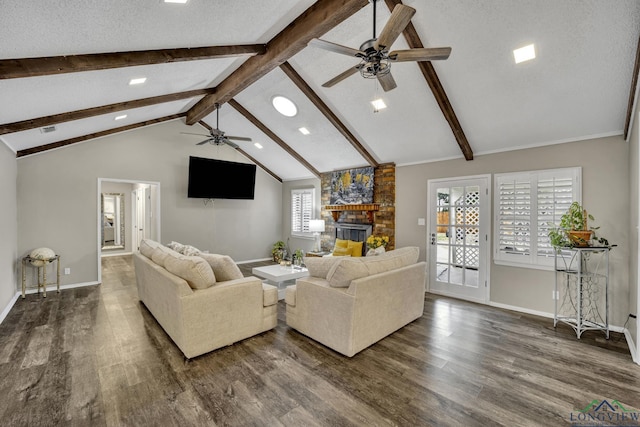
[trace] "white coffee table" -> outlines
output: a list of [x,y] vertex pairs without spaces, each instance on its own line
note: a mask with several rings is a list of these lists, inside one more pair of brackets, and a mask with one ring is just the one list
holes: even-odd
[[252,274],[261,278],[266,279],[268,283],[278,287],[278,299],[284,299],[286,286],[291,285],[295,283],[295,279],[303,277],[309,276],[309,271],[305,268],[284,267],[279,265],[269,265],[271,266],[255,267],[252,270]]

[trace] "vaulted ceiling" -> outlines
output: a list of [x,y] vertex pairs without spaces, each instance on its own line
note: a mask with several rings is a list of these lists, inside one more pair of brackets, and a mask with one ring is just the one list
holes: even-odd
[[[357,64],[358,60],[307,44],[314,37],[355,48],[372,37],[372,5],[366,0],[189,0],[184,6],[156,0],[148,2],[86,0],[80,6],[71,2],[4,2],[0,8],[0,139],[20,157],[168,120],[177,121],[176,144],[193,144],[193,155],[210,157],[213,149],[234,150],[230,147],[196,146],[200,139],[179,132],[205,133],[216,124],[215,104],[220,102],[220,128],[229,134],[251,137],[253,142],[238,141],[238,150],[280,180],[308,178],[325,171],[390,162],[401,165],[477,155],[625,133],[638,70],[637,51],[640,29],[640,3],[636,0],[490,0],[406,0],[402,3],[417,9],[410,24],[391,49],[451,46],[451,56],[444,61],[392,63],[392,72],[398,87],[385,93],[375,81],[356,74],[328,89],[321,84]],[[298,115],[285,118],[271,107],[271,98],[282,94],[298,105]],[[378,1],[376,25],[379,34],[399,0]],[[531,43],[536,45],[536,59],[515,65],[512,50]],[[375,113],[370,101],[381,97],[388,107]],[[147,77],[143,85],[129,85],[130,78]],[[298,128],[306,127],[311,134],[302,136]]]

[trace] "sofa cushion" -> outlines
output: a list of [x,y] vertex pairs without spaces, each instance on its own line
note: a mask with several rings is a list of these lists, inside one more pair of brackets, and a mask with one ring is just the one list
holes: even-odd
[[154,249],[151,258],[153,262],[162,267],[165,267],[165,264],[167,257],[174,257],[176,258],[182,255],[173,250],[167,247],[161,245]]
[[331,287],[349,287],[351,281],[357,279],[368,276],[369,272],[367,266],[362,262],[362,258],[352,258],[348,257],[346,258],[342,258],[332,266],[327,275],[327,281]]
[[348,244],[347,249],[351,251],[351,256],[354,257],[360,257],[362,256],[362,252],[363,242],[357,242],[349,240],[348,239]]
[[143,239],[140,243],[140,253],[150,259],[152,258],[153,251],[160,246],[161,246],[159,243],[149,239]]
[[384,272],[414,264],[417,262],[419,255],[419,247],[406,247],[384,253],[378,256],[370,257],[366,257],[361,261],[366,265],[370,275],[378,274]]
[[205,260],[209,264],[212,269],[217,281],[221,282],[231,280],[240,279],[244,277],[242,273],[231,257],[225,255],[201,253],[198,256]]
[[278,288],[275,286],[262,283],[263,291],[263,306],[268,307],[277,304],[278,300]]
[[202,258],[195,256],[183,256],[177,257],[170,256],[165,259],[165,268],[171,273],[185,280],[192,289],[205,289],[215,284],[216,278],[209,264]]
[[338,257],[331,257],[305,257],[304,260],[305,265],[309,272],[310,276],[322,278],[326,279],[329,271],[334,264],[342,258]]

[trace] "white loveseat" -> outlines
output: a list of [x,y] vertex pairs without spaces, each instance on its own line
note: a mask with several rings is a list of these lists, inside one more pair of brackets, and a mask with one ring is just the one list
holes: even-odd
[[133,254],[139,298],[187,358],[192,358],[274,328],[277,323],[277,288],[263,283],[256,277],[244,277],[231,258],[227,256],[201,253],[196,256],[182,255],[154,241],[145,240],[141,243],[140,252]]
[[426,262],[418,262],[419,247],[405,247],[378,256],[361,258],[339,257],[304,258],[311,276],[298,279],[295,286],[287,287],[285,296],[286,308],[286,321],[288,326],[340,353],[350,357],[423,315],[424,306]]

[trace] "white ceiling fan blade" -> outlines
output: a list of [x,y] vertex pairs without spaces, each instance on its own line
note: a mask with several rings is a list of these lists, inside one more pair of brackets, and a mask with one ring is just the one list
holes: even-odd
[[337,76],[321,85],[323,86],[321,87],[331,87],[352,75],[357,73],[360,67],[358,66],[354,66],[341,73]]
[[319,39],[312,39],[308,44],[312,46],[316,47],[336,53],[342,54],[353,57],[362,56],[364,55],[364,53],[356,49],[323,40]]
[[228,145],[235,149],[239,148],[239,145],[236,144],[230,141],[226,138],[225,137],[222,141],[223,143]]
[[197,145],[203,145],[212,141],[212,140],[210,137],[209,139],[202,141],[196,144]]
[[389,71],[389,73],[382,75],[378,75],[377,78],[382,88],[385,92],[395,89],[397,85],[391,73]]
[[209,137],[211,135],[202,134],[192,133],[184,132],[180,132],[180,134],[192,135],[201,136]]
[[442,47],[440,48],[419,48],[393,51],[389,53],[389,59],[394,62],[419,61],[446,60],[450,55],[451,51],[451,47]]
[[252,139],[247,137],[233,136],[226,136],[227,139],[234,140],[251,142],[252,140]]
[[394,8],[390,18],[381,32],[376,42],[376,49],[389,48],[399,36],[409,23],[416,11],[416,10],[411,7],[402,4],[398,4]]

